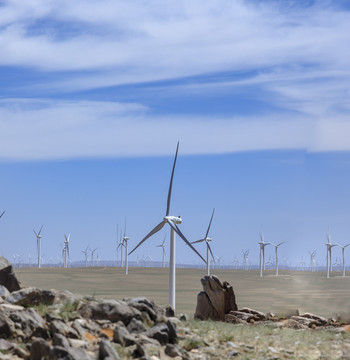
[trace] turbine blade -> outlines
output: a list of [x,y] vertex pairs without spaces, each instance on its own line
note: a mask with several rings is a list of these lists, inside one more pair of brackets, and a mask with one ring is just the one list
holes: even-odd
[[166,239],[166,235],[165,233],[164,239],[162,245],[164,245]]
[[37,238],[38,236],[38,235],[35,230],[33,230],[36,236]]
[[277,245],[277,247],[278,247],[284,243],[285,241],[282,242]]
[[4,210],[0,216],[1,219],[4,214],[6,210],[5,211]]
[[212,214],[209,224],[205,237],[206,239],[208,236],[211,225],[215,210],[215,209],[214,207]]
[[190,243],[193,244],[205,241],[205,239],[201,239],[193,242]]
[[173,165],[171,176],[168,193],[167,203],[166,216],[168,216],[170,212],[170,204],[171,200],[172,186],[174,173],[177,157],[179,145],[179,141],[177,144],[176,152]]
[[215,264],[215,259],[213,253],[209,244],[208,242],[207,245],[211,254],[212,258]]
[[126,218],[125,216],[125,221],[124,234],[124,239],[126,236]]
[[42,225],[39,231],[38,235],[40,235],[43,227],[43,225]]
[[171,221],[167,221],[168,223],[174,230],[183,240],[206,264],[206,261],[200,254],[192,245],[186,238],[182,233],[181,231],[176,224],[172,223]]
[[165,224],[165,222],[164,220],[160,223],[146,235],[132,251],[130,251],[128,255],[129,255],[135,251],[141,244],[151,236],[161,230]]

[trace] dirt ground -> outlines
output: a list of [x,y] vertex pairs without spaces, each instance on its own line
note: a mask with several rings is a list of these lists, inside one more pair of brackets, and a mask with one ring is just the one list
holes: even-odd
[[[274,276],[272,271],[266,271],[263,278],[258,277],[258,271],[226,270],[213,270],[213,274],[217,275],[222,281],[227,281],[233,286],[236,296],[238,307],[250,307],[265,312],[273,312],[279,314],[287,314],[297,309],[301,312],[311,312],[324,317],[341,316],[346,319],[350,319],[350,275],[344,278],[338,273],[333,273],[331,279],[326,279],[325,273],[317,272],[298,272],[282,271],[279,277]],[[29,268],[15,269],[15,273],[24,285],[38,287],[44,289],[66,289],[75,293],[99,297],[120,299],[128,297],[144,296],[160,304],[168,304],[168,292],[169,272],[167,268],[160,268],[138,267],[129,269],[129,275],[124,275],[124,269],[113,267],[104,268],[100,267],[93,268],[74,268],[70,269],[56,268]],[[194,314],[197,294],[201,291],[200,278],[205,275],[205,270],[195,269],[176,269],[176,313]]]

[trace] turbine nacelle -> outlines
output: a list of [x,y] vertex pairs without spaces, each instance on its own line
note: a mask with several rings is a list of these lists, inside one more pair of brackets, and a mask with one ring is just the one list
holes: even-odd
[[124,236],[123,239],[124,242],[128,241],[130,238],[126,236]]
[[212,241],[212,238],[210,237],[208,237],[204,239],[207,243],[208,242]]
[[181,216],[175,217],[177,216],[171,216],[169,215],[164,217],[164,221],[168,222],[170,221],[175,224],[181,224],[182,222]]

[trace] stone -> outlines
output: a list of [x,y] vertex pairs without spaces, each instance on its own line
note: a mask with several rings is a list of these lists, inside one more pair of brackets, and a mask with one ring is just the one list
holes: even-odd
[[151,338],[158,340],[161,345],[166,345],[169,341],[169,330],[168,326],[164,323],[156,325],[155,326],[146,331],[145,335]]
[[247,322],[230,313],[229,314],[225,314],[225,322],[235,324],[244,324]]
[[6,287],[9,292],[11,292],[16,291],[20,289],[20,284],[15,275],[13,272],[12,266],[10,262],[4,257],[0,255],[0,285]]
[[251,322],[260,320],[259,316],[257,315],[246,312],[236,311],[230,311],[229,314],[232,315],[233,315],[240,319],[250,323]]
[[241,308],[243,309],[239,309],[239,312],[247,313],[255,316],[255,320],[262,320],[260,321],[266,320],[267,316],[262,312],[248,308]]
[[4,299],[8,296],[10,295],[10,293],[6,287],[2,285],[0,285],[0,296],[3,300]]
[[141,321],[134,318],[132,318],[127,327],[127,330],[131,333],[138,333],[146,331],[146,327],[144,325]]
[[48,305],[52,305],[55,297],[54,293],[48,290],[41,290],[37,288],[30,287],[24,288],[17,291],[12,292],[10,295],[5,298],[6,301],[12,304],[24,306],[26,307],[31,306],[35,306],[41,304]]
[[50,324],[50,331],[52,335],[53,335],[57,333],[61,334],[66,337],[77,339],[79,338],[77,331],[68,325],[63,321],[55,320],[53,320]]
[[225,321],[225,315],[231,311],[237,310],[237,307],[235,299],[235,295],[232,286],[227,282],[222,283],[216,276],[205,276],[201,281],[204,292],[201,292],[197,297],[197,305],[195,315],[195,319],[208,319]]
[[0,339],[0,351],[8,351],[14,348],[14,345],[10,342],[4,339]]
[[95,360],[95,357],[93,356],[83,349],[79,348],[71,348],[67,349],[59,346],[54,346],[50,351],[49,355],[49,359],[52,360]]
[[324,318],[310,313],[305,313],[299,316],[310,319],[315,320],[317,326],[327,325],[328,322],[327,319]]
[[188,321],[189,319],[188,315],[186,314],[179,314],[178,318],[179,318],[180,321]]
[[167,344],[164,351],[166,352],[164,353],[170,357],[177,357],[177,356],[182,358],[182,350],[179,346],[172,344]]
[[135,344],[135,339],[129,332],[125,326],[123,322],[119,321],[116,325],[114,329],[114,332],[113,341],[122,345],[123,346],[130,346]]
[[114,348],[109,341],[105,340],[102,339],[100,342],[98,358],[100,360],[120,360],[119,354],[118,353]]
[[40,360],[48,358],[50,353],[50,344],[44,340],[40,338],[39,338],[32,343],[30,351],[30,360]]
[[59,333],[55,333],[53,336],[52,340],[52,344],[55,346],[59,346],[68,349],[70,346],[70,344],[67,338],[61,334]]
[[169,342],[173,344],[177,342],[177,333],[176,328],[172,321],[170,320],[168,320],[166,324],[168,328],[168,332]]
[[155,311],[154,310],[154,304],[144,297],[139,297],[135,298],[125,299],[125,301],[128,305],[133,307],[140,311],[141,313],[146,312],[152,321],[156,321],[157,319],[157,315]]

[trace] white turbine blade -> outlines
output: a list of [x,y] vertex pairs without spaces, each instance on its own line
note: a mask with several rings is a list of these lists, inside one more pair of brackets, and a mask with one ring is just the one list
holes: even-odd
[[125,216],[125,221],[124,234],[124,239],[126,236],[126,218]]
[[130,251],[128,255],[129,255],[135,251],[141,244],[151,236],[159,231],[164,227],[165,223],[164,219],[161,223],[160,223],[146,235],[132,251]]
[[164,239],[162,245],[163,246],[164,246],[166,238],[166,234],[165,233]]
[[176,224],[172,223],[171,221],[167,221],[168,223],[174,230],[183,240],[206,264],[206,261],[199,253],[191,244],[182,233],[181,231]]
[[37,238],[38,236],[38,235],[35,230],[33,230],[36,236]]
[[345,248],[350,245],[350,243],[346,245],[343,247]]
[[215,210],[215,209],[214,207],[212,214],[209,224],[205,237],[206,239],[208,236],[211,225]]
[[179,145],[179,141],[177,144],[176,152],[173,165],[171,176],[168,193],[167,203],[166,216],[168,216],[170,212],[170,205],[171,199],[172,187],[174,172],[177,158]]
[[43,225],[42,225],[38,233],[38,235],[40,235],[43,227]]
[[191,244],[199,243],[204,241],[207,239],[203,238],[205,239],[196,240],[198,241],[191,242]]
[[211,248],[208,242],[207,244],[208,248],[211,254],[212,258],[215,264],[215,259]]
[[69,232],[67,241],[69,242],[70,240],[70,234]]
[[282,242],[277,245],[277,247],[278,247],[284,243],[285,241]]
[[265,243],[264,242],[264,239],[262,231],[260,232],[260,236],[261,242]]
[[2,217],[5,213],[6,209],[5,212],[4,210],[0,216],[1,219]]

